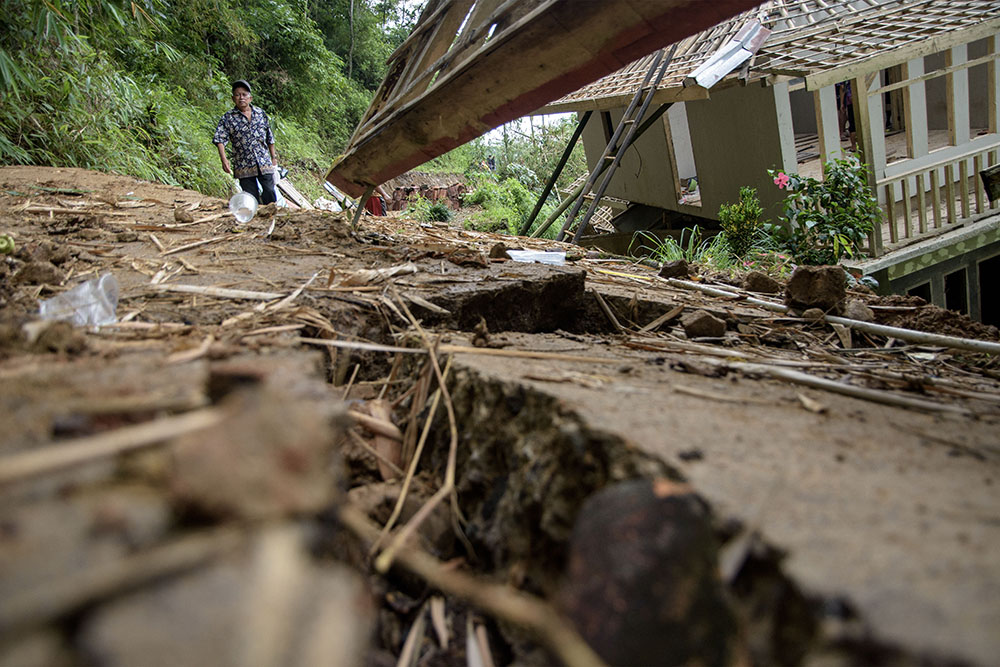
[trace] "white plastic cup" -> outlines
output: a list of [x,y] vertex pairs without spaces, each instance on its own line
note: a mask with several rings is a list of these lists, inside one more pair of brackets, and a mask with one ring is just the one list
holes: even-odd
[[50,299],[39,302],[39,314],[43,319],[56,320],[67,320],[78,326],[99,326],[112,324],[117,321],[116,312],[120,290],[119,283],[111,273],[106,273],[97,278],[84,282],[69,290]]
[[250,194],[246,192],[241,192],[232,196],[229,202],[229,209],[234,215],[239,222],[244,223],[249,222],[255,215],[258,205],[256,199]]

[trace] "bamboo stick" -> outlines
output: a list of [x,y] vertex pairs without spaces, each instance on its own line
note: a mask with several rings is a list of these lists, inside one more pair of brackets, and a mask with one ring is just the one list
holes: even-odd
[[[824,319],[828,322],[845,325],[862,332],[899,339],[910,342],[990,354],[1000,355],[1000,343],[936,334],[860,321],[826,314]],[[699,291],[716,296],[729,297],[743,296],[737,293],[722,289],[672,278],[663,280],[674,286],[685,289]],[[748,296],[746,302],[777,312],[788,313],[790,309],[785,305]]]
[[282,293],[252,291],[214,287],[209,286],[165,284],[152,286],[155,291],[196,294],[206,296],[230,299],[255,300],[268,301],[283,298]]
[[223,421],[223,412],[214,408],[204,409],[133,426],[128,426],[112,431],[92,436],[46,445],[30,451],[0,458],[0,485],[33,477],[157,444],[166,440],[210,427]]

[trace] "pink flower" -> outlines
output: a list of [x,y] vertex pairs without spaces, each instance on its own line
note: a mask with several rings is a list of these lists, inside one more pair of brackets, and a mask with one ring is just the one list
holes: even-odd
[[784,173],[779,173],[774,179],[774,183],[781,189],[787,187],[790,181],[790,177]]

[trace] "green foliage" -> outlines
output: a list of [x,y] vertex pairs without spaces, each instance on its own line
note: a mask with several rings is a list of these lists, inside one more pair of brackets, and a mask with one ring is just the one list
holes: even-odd
[[487,232],[516,234],[533,209],[537,198],[520,182],[513,178],[507,178],[502,181],[497,181],[487,175],[478,180],[472,191],[464,197],[464,203],[481,206],[483,210],[472,216],[466,223],[467,227]]
[[725,204],[720,207],[719,213],[721,224],[729,250],[737,258],[744,258],[753,246],[762,229],[760,218],[763,212],[755,189],[750,187],[741,187],[739,201],[735,204]]
[[780,189],[787,189],[789,193],[784,202],[783,226],[770,225],[769,229],[800,264],[832,264],[844,257],[856,257],[868,233],[880,225],[883,214],[867,182],[868,167],[853,157],[831,161],[824,165],[824,181],[773,170],[769,172]]
[[407,204],[406,213],[408,217],[425,222],[449,222],[454,216],[453,211],[443,201],[433,202],[419,195]]
[[[223,172],[210,137],[220,116],[230,105],[230,80],[245,78],[254,84],[254,104],[266,109],[272,121],[281,162],[292,171],[297,187],[309,196],[319,196],[322,175],[344,145],[372,95],[366,80],[346,77],[339,48],[330,49],[337,36],[325,35],[307,14],[321,7],[296,0],[170,0],[27,0],[11,0],[4,5],[4,30],[0,32],[0,163],[68,165],[118,172],[223,196],[228,194],[232,180]],[[401,0],[354,0],[357,15],[379,15],[386,30],[355,38],[354,58],[379,61],[398,44],[408,27],[401,21],[413,11]],[[346,6],[347,0],[329,0]]]
[[718,270],[729,270],[735,266],[735,259],[729,247],[729,241],[724,232],[703,239],[702,230],[697,226],[681,230],[679,238],[669,237],[662,240],[648,232],[638,232],[633,242],[642,241],[636,249],[638,253],[647,254],[654,260],[660,262],[668,262],[682,260],[692,263],[709,265]]

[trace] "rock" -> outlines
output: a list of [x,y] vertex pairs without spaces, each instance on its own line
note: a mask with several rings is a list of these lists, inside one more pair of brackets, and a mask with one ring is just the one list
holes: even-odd
[[490,250],[489,255],[490,259],[508,259],[507,252],[508,248],[504,243],[500,242],[493,245]]
[[845,305],[843,311],[843,316],[847,318],[864,322],[872,322],[876,319],[873,310],[862,301],[858,299],[851,299]]
[[112,240],[114,235],[101,229],[95,228],[84,228],[77,230],[75,235],[81,239],[89,241],[95,241]]
[[785,304],[793,308],[803,310],[818,308],[828,313],[838,313],[846,296],[846,282],[844,269],[839,266],[808,266],[802,265],[794,270],[786,286],[785,293]]
[[581,508],[571,539],[566,583],[558,598],[560,605],[588,643],[610,665],[740,664],[746,653],[740,641],[740,626],[717,574],[718,548],[706,504],[687,487],[662,479],[642,479],[615,484],[591,496]]
[[682,259],[664,263],[659,272],[659,276],[665,278],[682,278],[690,276],[688,263]]
[[69,260],[74,254],[72,250],[65,246],[60,246],[53,249],[52,252],[50,261],[57,266],[61,265]]
[[12,283],[17,284],[26,284],[39,285],[43,284],[54,285],[60,285],[65,279],[65,273],[49,261],[29,261],[20,268],[12,277]]
[[323,401],[310,394],[309,384],[297,387],[292,379],[266,378],[261,385],[235,390],[220,403],[227,415],[222,423],[177,440],[173,448],[174,468],[171,487],[174,500],[180,506],[214,518],[270,518],[320,510],[328,505],[336,495],[340,468],[335,465],[334,444],[340,433],[338,423],[342,408],[335,408],[330,394]]
[[117,242],[122,243],[128,243],[137,241],[140,238],[137,232],[130,230],[126,230],[117,233],[115,238]]
[[743,279],[743,286],[746,290],[757,293],[773,294],[781,292],[782,288],[781,284],[776,280],[764,273],[759,271],[752,271]]
[[22,245],[18,245],[14,254],[18,258],[27,262],[45,262],[52,261],[53,248],[53,244],[47,241],[30,241]]
[[814,322],[820,322],[824,320],[826,313],[822,309],[818,308],[809,308],[802,313],[802,318]]
[[722,337],[726,331],[726,322],[703,310],[699,310],[688,314],[682,318],[681,323],[688,338],[715,338]]
[[252,552],[136,592],[97,608],[83,623],[77,640],[88,663],[112,667],[140,665],[147,667],[173,667],[179,665],[214,665],[221,667],[248,665],[285,665],[296,667],[319,665],[346,667],[362,664],[370,635],[373,613],[371,597],[360,577],[343,566],[317,566],[308,560],[301,535],[291,529],[280,527],[266,531],[253,545]]

